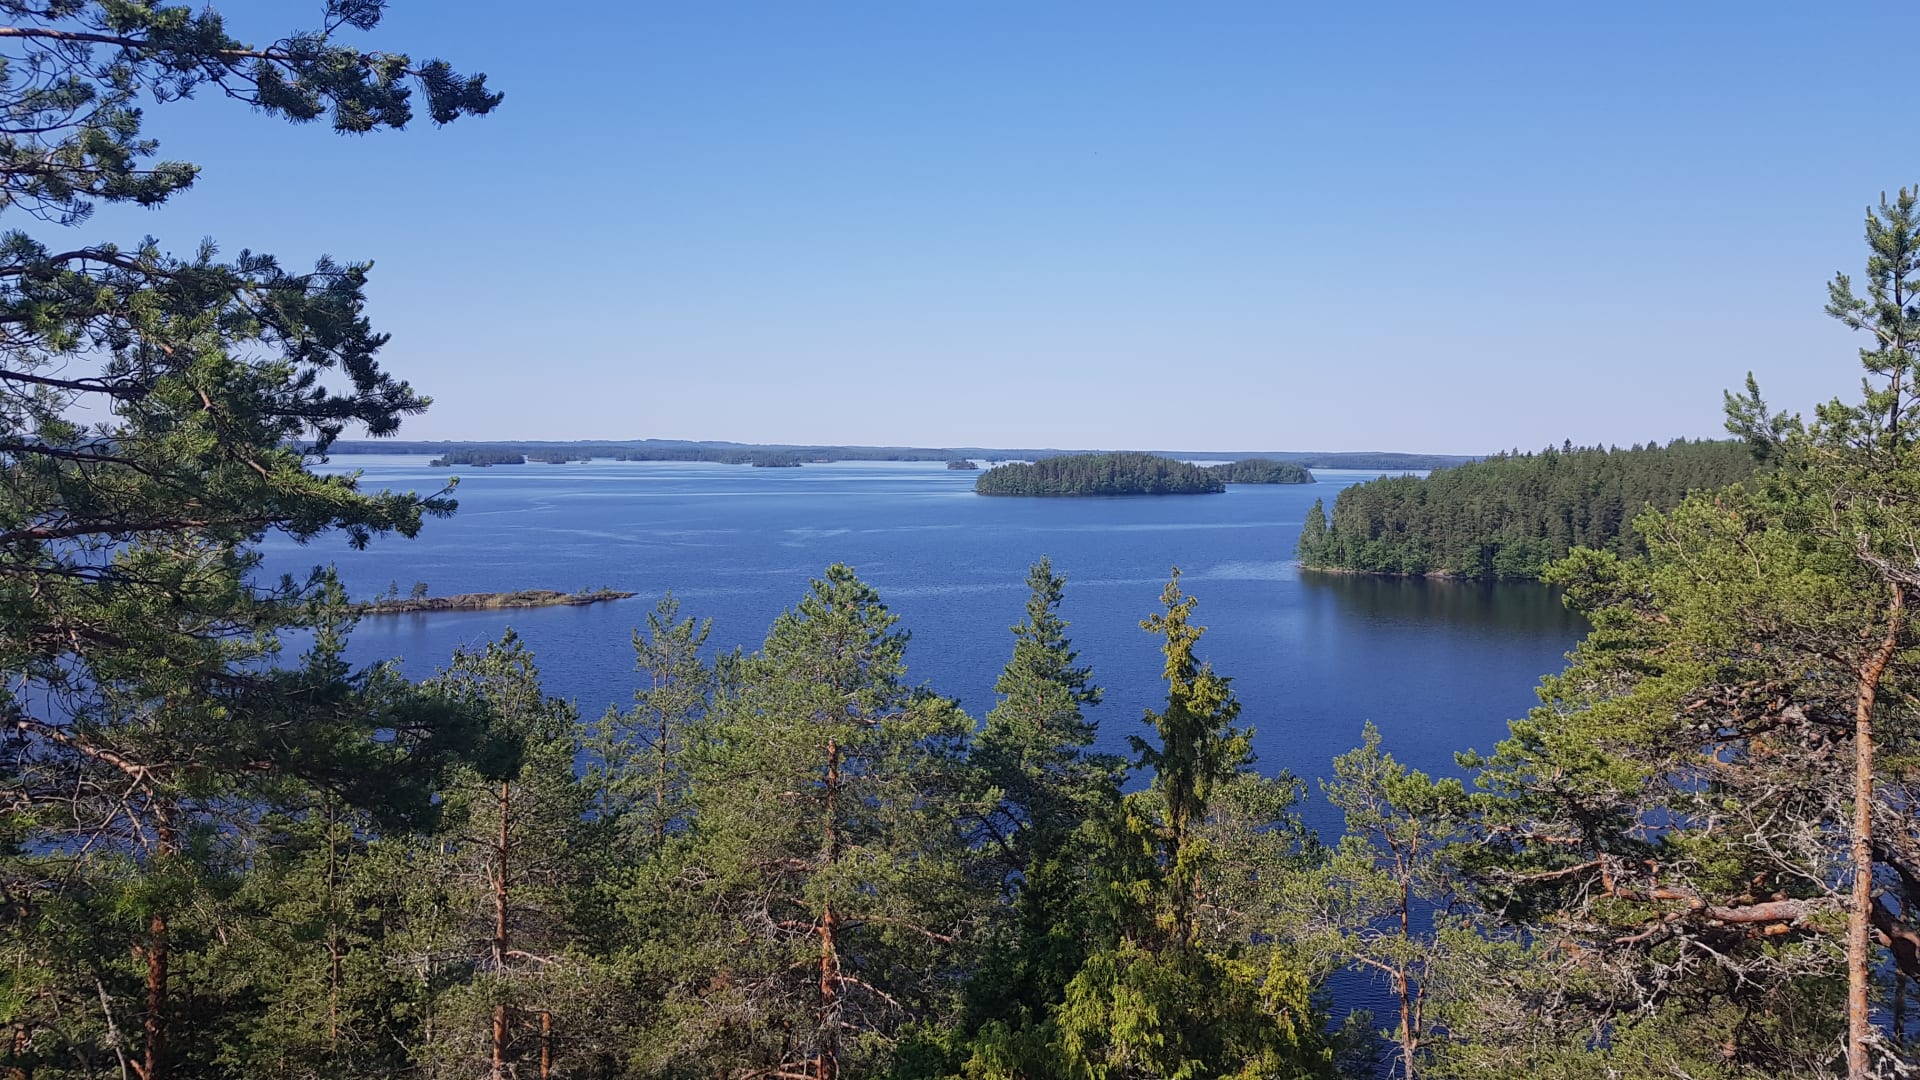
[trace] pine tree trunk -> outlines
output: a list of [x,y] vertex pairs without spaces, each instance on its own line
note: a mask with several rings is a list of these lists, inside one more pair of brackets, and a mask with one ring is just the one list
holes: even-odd
[[550,1010],[542,1010],[540,1014],[540,1027],[541,1037],[539,1067],[539,1080],[550,1080],[552,1068],[553,1032],[552,1017]]
[[[837,916],[830,902],[825,908],[819,924],[820,945],[820,1017],[816,1080],[834,1080],[837,1076],[837,1039],[832,1017],[837,995]],[[836,740],[829,738],[826,746],[824,860],[829,865],[838,860],[839,844],[836,815],[840,782],[839,748]]]
[[[167,918],[164,910],[155,910],[150,917],[147,946],[146,1009],[143,1025],[144,1049],[140,1070],[143,1080],[165,1080],[167,1069],[169,947]],[[174,837],[171,826],[163,815],[156,829],[156,857],[163,860],[172,854]]]
[[27,1024],[21,1023],[15,1025],[12,1032],[9,1051],[13,1063],[8,1070],[8,1080],[32,1080],[31,1072],[23,1062],[30,1047],[30,1033]]
[[328,957],[329,963],[328,1016],[327,1025],[329,1050],[337,1052],[339,1028],[339,1006],[342,978],[342,952],[336,917],[337,904],[338,843],[336,810],[330,798],[328,804],[328,861],[326,906],[328,925]]
[[1890,586],[1887,632],[1882,642],[1860,670],[1856,697],[1855,740],[1854,816],[1851,852],[1853,879],[1847,926],[1848,1012],[1847,1056],[1849,1080],[1867,1080],[1870,1074],[1867,1047],[1870,1036],[1870,924],[1873,902],[1872,814],[1874,793],[1874,748],[1872,738],[1872,715],[1879,681],[1897,649],[1904,616],[1904,588],[1897,583]]
[[1413,1033],[1412,1003],[1408,978],[1404,971],[1395,974],[1395,984],[1399,998],[1400,1020],[1400,1040],[1403,1076],[1403,1080],[1413,1080],[1415,1073],[1415,1045]]
[[[510,841],[509,829],[511,802],[510,782],[502,781],[499,795],[499,809],[500,819],[493,884],[494,900],[494,931],[491,944],[491,954],[495,975],[504,977],[508,947],[508,864]],[[501,1001],[493,1007],[490,1046],[491,1080],[505,1080],[508,1036],[508,1005]]]
[[[1404,1080],[1415,1080],[1415,1057],[1418,1039],[1409,974],[1410,964],[1403,959],[1396,980],[1399,999],[1401,1024],[1400,1039]],[[1400,890],[1399,905],[1399,918],[1402,943],[1411,943],[1411,881],[1407,865],[1408,861],[1417,856],[1418,845],[1416,840],[1405,858],[1397,858]]]

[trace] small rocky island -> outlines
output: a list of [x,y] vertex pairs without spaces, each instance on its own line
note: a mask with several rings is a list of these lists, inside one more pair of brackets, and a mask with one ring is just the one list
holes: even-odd
[[561,606],[582,606],[634,597],[635,593],[603,588],[569,593],[540,589],[485,593],[471,593],[440,597],[417,596],[406,598],[389,598],[355,605],[356,614],[377,615],[455,611],[468,611]]
[[997,466],[982,473],[976,481],[976,492],[985,495],[1054,497],[1198,494],[1224,493],[1226,481],[1212,470],[1143,452],[1052,456],[1032,463],[1014,463]]
[[974,460],[964,458],[946,461],[947,470],[962,471],[978,471],[980,467]]

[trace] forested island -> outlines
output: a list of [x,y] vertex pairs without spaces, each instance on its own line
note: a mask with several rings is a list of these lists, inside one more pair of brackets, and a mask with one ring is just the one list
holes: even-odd
[[1316,482],[1311,472],[1297,463],[1263,458],[1252,458],[1221,465],[1209,466],[1208,470],[1219,476],[1228,484],[1311,484]]
[[1206,494],[1224,492],[1225,483],[1221,476],[1205,468],[1159,456],[1132,452],[1054,457],[1030,463],[1009,463],[987,470],[977,477],[975,491],[981,495],[1004,496],[1070,497],[1145,495]]
[[801,458],[794,453],[774,452],[757,452],[749,455],[749,465],[758,468],[798,468],[802,466]]
[[1296,552],[1306,568],[1395,575],[1438,576],[1487,581],[1537,579],[1545,567],[1578,546],[1629,556],[1644,552],[1644,542],[1630,526],[1643,509],[1672,509],[1690,492],[1718,489],[1751,476],[1758,466],[1753,452],[1741,442],[1676,440],[1664,446],[1653,444],[1622,449],[1565,446],[1532,453],[1503,453],[1478,462],[1437,470],[1426,477],[1385,477],[1341,490],[1330,519],[1320,501],[1309,510]]
[[965,458],[961,458],[948,461],[946,466],[949,470],[958,471],[977,471],[981,468],[975,461]]
[[430,467],[442,468],[455,466],[490,467],[502,465],[524,465],[527,461],[526,455],[520,452],[500,449],[476,448],[449,451],[429,462]]

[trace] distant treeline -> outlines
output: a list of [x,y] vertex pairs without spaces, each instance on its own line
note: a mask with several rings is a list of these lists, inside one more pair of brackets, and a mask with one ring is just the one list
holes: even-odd
[[1223,478],[1211,470],[1168,458],[1141,453],[1116,453],[1096,455],[1070,455],[1045,459],[1031,463],[1010,463],[987,470],[976,481],[976,492],[985,495],[1024,496],[1099,496],[1221,493],[1226,488]]
[[[530,460],[545,461],[560,453],[570,460],[597,458],[640,461],[691,461],[748,464],[755,453],[789,453],[804,461],[950,461],[958,459],[1030,460],[1103,452],[1052,448],[922,447],[772,444],[647,439],[639,440],[444,442],[382,440],[337,441],[329,449],[329,454],[426,454],[442,456],[474,452],[517,453]],[[1179,459],[1266,459],[1297,464],[1303,467],[1381,471],[1436,469],[1476,460],[1473,456],[1371,452],[1289,452],[1196,450],[1150,450],[1151,454]]]
[[429,462],[430,467],[472,466],[477,467],[489,467],[497,465],[522,465],[526,463],[526,455],[519,452],[491,449],[461,449],[447,452]]
[[1310,484],[1316,482],[1311,472],[1297,463],[1263,458],[1253,458],[1207,468],[1229,484]]
[[1435,471],[1426,478],[1407,476],[1383,478],[1341,490],[1329,521],[1320,501],[1308,511],[1297,552],[1306,567],[1385,574],[1446,576],[1480,580],[1535,579],[1548,562],[1565,557],[1574,545],[1632,555],[1643,549],[1630,523],[1645,508],[1671,509],[1690,491],[1719,488],[1751,476],[1757,465],[1745,444],[1729,441],[1680,441],[1623,449],[1565,446],[1536,453],[1504,453],[1485,460]]

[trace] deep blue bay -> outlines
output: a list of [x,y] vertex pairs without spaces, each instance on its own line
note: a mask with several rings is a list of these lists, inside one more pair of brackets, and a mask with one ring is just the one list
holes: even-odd
[[[1314,486],[1232,486],[1222,495],[1081,499],[991,498],[972,494],[975,473],[951,471],[939,463],[832,463],[781,470],[710,464],[612,462],[435,469],[422,456],[352,455],[335,458],[331,468],[364,470],[363,487],[430,492],[459,473],[459,513],[430,523],[415,540],[386,538],[357,553],[335,539],[303,547],[278,539],[267,544],[268,570],[299,571],[330,560],[355,598],[424,581],[434,593],[607,586],[640,594],[632,600],[581,607],[369,617],[353,633],[349,656],[360,663],[396,656],[410,676],[430,675],[458,645],[484,643],[511,625],[535,651],[549,692],[573,699],[587,718],[630,700],[635,684],[630,639],[658,596],[671,588],[686,614],[714,619],[713,644],[757,646],[773,617],[803,596],[809,579],[835,560],[851,564],[911,630],[910,678],[958,699],[976,720],[993,705],[991,686],[1012,645],[1006,628],[1020,617],[1027,566],[1044,554],[1069,578],[1063,610],[1080,653],[1108,694],[1096,711],[1102,748],[1120,751],[1162,694],[1157,640],[1136,625],[1153,610],[1173,565],[1199,603],[1203,656],[1234,680],[1263,770],[1318,778],[1372,719],[1396,756],[1428,771],[1450,771],[1455,749],[1490,747],[1529,706],[1540,674],[1557,669],[1583,627],[1544,586],[1490,586],[1299,573],[1291,555],[1308,506],[1376,473],[1325,471]],[[1339,826],[1314,800],[1306,816],[1324,834]]]

